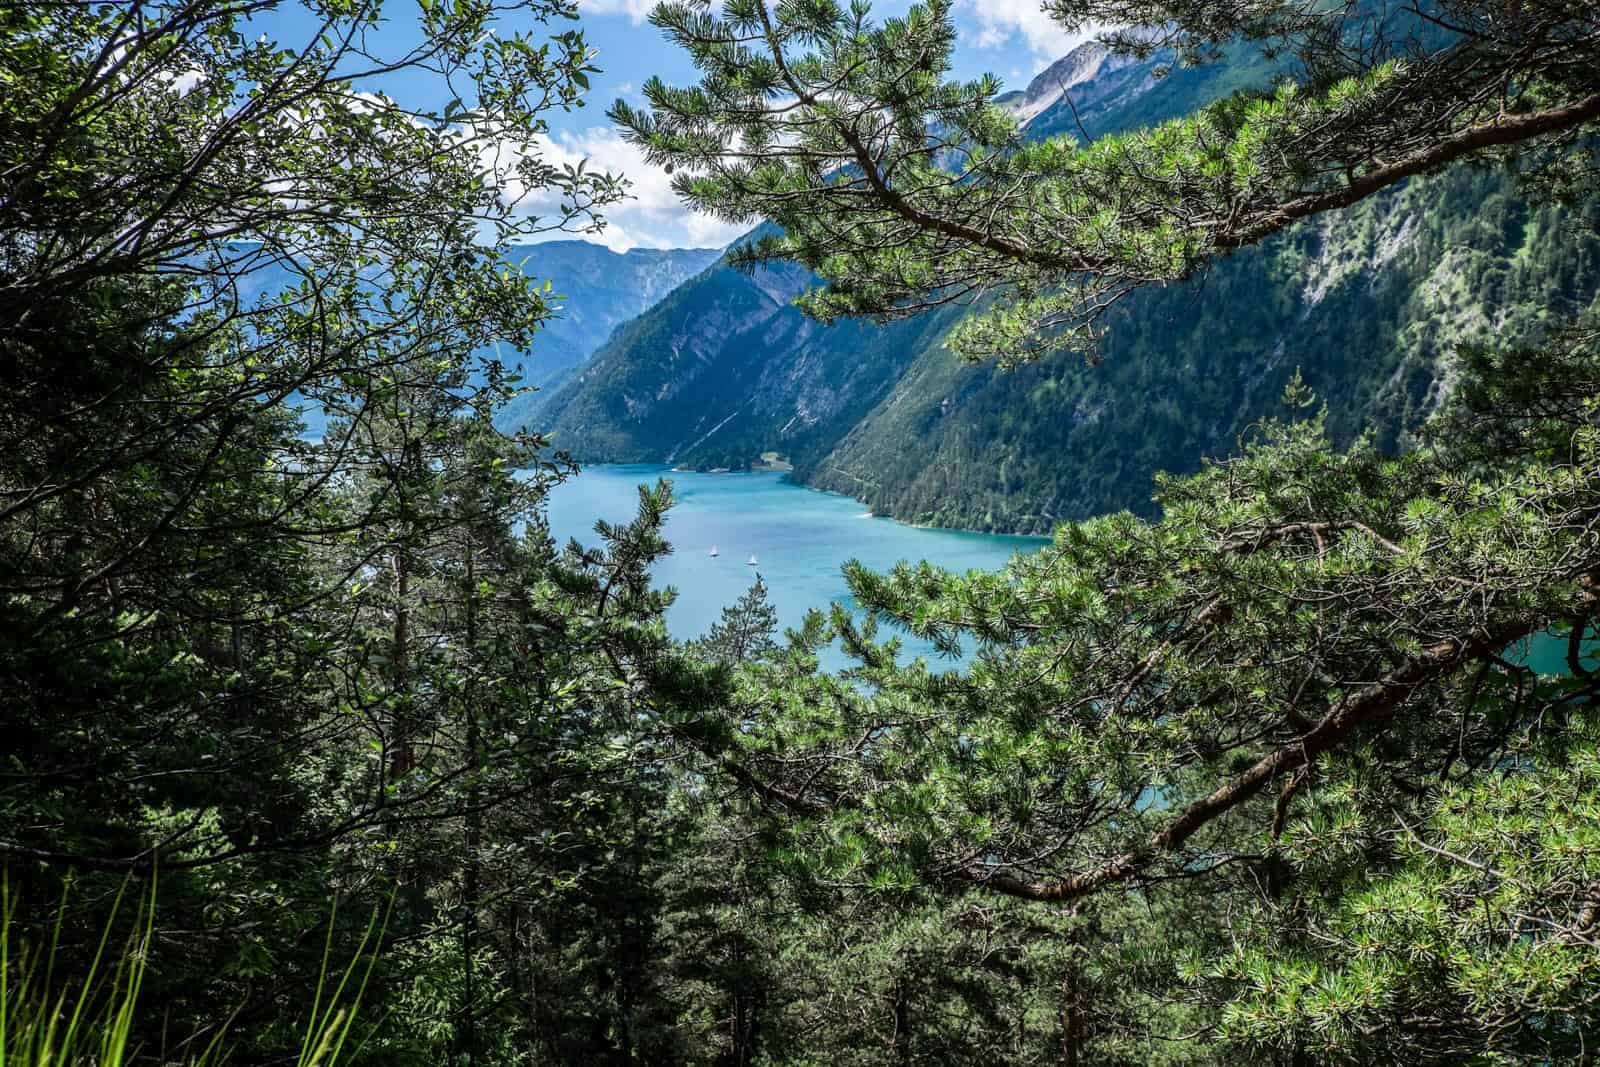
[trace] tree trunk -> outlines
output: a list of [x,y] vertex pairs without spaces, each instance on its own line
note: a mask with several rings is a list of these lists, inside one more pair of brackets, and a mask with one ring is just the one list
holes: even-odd
[[479,856],[482,832],[482,816],[480,810],[481,785],[478,778],[482,765],[480,719],[476,702],[476,671],[478,656],[478,610],[473,545],[469,530],[466,543],[465,562],[466,596],[466,660],[469,673],[465,688],[464,714],[466,718],[466,756],[470,768],[467,793],[466,852],[463,876],[463,900],[462,947],[464,971],[463,1000],[463,1037],[468,1067],[477,1067],[477,1040],[473,956],[477,931],[481,876]]
[[[1084,1038],[1083,1029],[1078,951],[1079,939],[1076,926],[1068,933],[1068,962],[1062,979],[1060,1009],[1061,1043],[1061,1067],[1078,1067]],[[1068,913],[1075,917],[1079,909],[1075,907]]]
[[393,557],[395,603],[392,644],[392,678],[396,711],[391,727],[392,731],[389,783],[397,783],[414,769],[415,761],[409,718],[408,697],[409,586],[410,568],[405,549],[397,547]]

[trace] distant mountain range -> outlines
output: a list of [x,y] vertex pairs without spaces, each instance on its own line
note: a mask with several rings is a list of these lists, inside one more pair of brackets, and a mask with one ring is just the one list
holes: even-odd
[[[633,319],[721,257],[722,249],[635,249],[622,253],[576,239],[510,247],[504,255],[508,263],[536,281],[550,281],[558,311],[536,334],[530,351],[490,349],[477,355],[498,359],[509,368],[520,368],[521,384],[539,389],[514,399],[501,414],[502,425],[521,426],[532,421],[553,387],[559,384],[598,349],[618,326]],[[282,265],[266,265],[237,280],[238,293],[247,301],[269,297],[300,283]],[[321,435],[325,423],[320,413],[309,408],[303,412],[309,434]]]
[[518,398],[500,416],[506,424],[522,426],[534,418],[549,393],[604,344],[616,328],[638,316],[722,256],[721,249],[634,249],[621,254],[599,245],[577,240],[564,240],[510,248],[505,258],[530,277],[550,280],[562,308],[537,334],[531,351],[496,353],[504,364],[521,366],[522,383],[541,391]]
[[[823,326],[800,315],[791,300],[814,280],[798,268],[779,267],[743,274],[718,261],[625,325],[543,402],[536,428],[551,431],[558,445],[591,462],[663,462],[704,469],[749,467],[774,451],[793,464],[798,481],[856,496],[878,512],[915,522],[987,530],[1046,532],[1059,521],[1125,508],[1149,514],[1155,471],[1192,472],[1206,455],[1230,454],[1257,421],[1283,412],[1278,397],[1297,367],[1329,407],[1329,426],[1342,442],[1366,431],[1395,448],[1448,391],[1454,347],[1463,340],[1534,336],[1552,307],[1588,305],[1600,287],[1600,242],[1557,209],[1527,206],[1501,173],[1463,168],[1413,182],[1344,212],[1309,221],[1260,247],[1230,256],[1190,282],[1142,292],[1116,312],[1099,366],[1059,357],[1010,372],[961,364],[942,345],[960,311],[947,310],[881,328],[860,321]],[[1236,90],[1267,85],[1269,69],[1243,52],[1227,63],[1158,76],[1154,65],[1111,56],[1092,43],[1079,48],[1001,102],[1025,120],[1030,136],[1098,136],[1184,114]]]

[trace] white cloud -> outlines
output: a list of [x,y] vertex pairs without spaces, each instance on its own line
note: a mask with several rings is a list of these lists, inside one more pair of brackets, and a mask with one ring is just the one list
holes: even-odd
[[578,6],[584,13],[603,15],[628,15],[636,23],[642,23],[658,0],[578,0]]
[[979,32],[973,43],[980,48],[1002,48],[1019,35],[1034,54],[1040,68],[1065,55],[1075,47],[1093,36],[1093,31],[1071,34],[1042,10],[1042,0],[959,0],[958,7],[976,22]]
[[[538,150],[543,158],[557,165],[585,160],[587,169],[620,173],[630,180],[630,199],[602,210],[608,224],[602,233],[582,236],[620,252],[635,247],[723,247],[750,228],[743,224],[729,224],[685,207],[671,188],[669,175],[646,163],[641,149],[625,141],[616,130],[604,126],[575,131],[557,131],[539,139]],[[552,210],[556,203],[534,191],[522,206],[538,215]]]
[[168,82],[173,90],[180,96],[186,95],[207,80],[207,76],[204,71],[197,68],[190,68],[179,74],[174,74],[167,71],[160,72],[159,76]]

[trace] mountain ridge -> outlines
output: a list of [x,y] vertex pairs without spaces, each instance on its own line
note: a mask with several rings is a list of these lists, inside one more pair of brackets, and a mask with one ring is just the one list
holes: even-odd
[[[789,458],[796,482],[855,496],[879,513],[921,524],[994,532],[1045,533],[1060,521],[1123,509],[1153,515],[1153,474],[1196,470],[1204,456],[1231,453],[1259,420],[1284,412],[1276,400],[1296,367],[1329,404],[1329,429],[1341,443],[1368,432],[1395,449],[1447,391],[1454,345],[1491,335],[1529,339],[1542,328],[1545,297],[1575,308],[1591,299],[1600,283],[1600,256],[1593,237],[1574,236],[1565,212],[1524,204],[1505,175],[1461,169],[1411,182],[1350,210],[1306,222],[1262,245],[1223,259],[1191,281],[1143,291],[1114,315],[1099,367],[1061,357],[1008,372],[958,363],[941,342],[963,311],[949,308],[879,327],[855,321],[821,326],[774,298],[813,280],[794,267],[767,267],[745,276],[718,261],[616,334],[544,409],[557,444],[588,462],[664,462],[702,469],[743,468],[770,451]],[[1078,48],[1000,104],[1027,111],[1030,136],[1100,136],[1186,113],[1241,88],[1267,86],[1271,69],[1242,52],[1222,64],[1158,74],[1159,61],[1132,63],[1091,44]]]
[[532,277],[550,279],[560,306],[556,314],[542,326],[528,352],[489,352],[507,366],[520,365],[523,384],[537,390],[518,397],[499,417],[503,425],[521,426],[535,417],[552,391],[609,339],[618,328],[634,319],[723,254],[721,249],[664,249],[636,248],[621,253],[595,243],[579,240],[558,240],[510,247],[504,256],[508,263]]

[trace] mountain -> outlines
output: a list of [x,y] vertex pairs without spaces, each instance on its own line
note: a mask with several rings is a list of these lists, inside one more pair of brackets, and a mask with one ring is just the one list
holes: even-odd
[[1370,432],[1384,448],[1396,449],[1448,391],[1453,350],[1462,341],[1534,337],[1552,314],[1587,306],[1600,288],[1600,243],[1559,209],[1528,207],[1501,173],[1463,169],[1414,183],[1219,262],[1194,282],[1142,293],[1110,319],[1100,365],[1066,358],[1041,361],[1010,372],[961,364],[936,345],[921,351],[895,384],[893,397],[855,425],[821,461],[797,473],[811,485],[856,495],[875,510],[920,523],[989,530],[1046,532],[1059,522],[1125,508],[1149,515],[1154,471],[1193,472],[1203,457],[1232,453],[1260,420],[1286,414],[1279,398],[1297,368],[1328,409],[1329,431],[1342,444]]
[[633,249],[623,254],[585,241],[565,240],[510,248],[506,259],[530,277],[551,280],[562,309],[536,336],[531,353],[497,353],[506,365],[521,364],[523,383],[542,390],[520,398],[503,413],[502,420],[511,425],[523,425],[538,411],[552,386],[562,381],[597,350],[618,326],[633,319],[720,257],[717,249]]
[[1079,110],[1092,109],[1104,102],[1128,98],[1153,86],[1155,79],[1147,79],[1145,66],[1100,47],[1089,45],[1077,49],[1047,67],[1023,91],[1004,94],[995,101],[1021,123],[1029,124],[1048,111],[1062,110],[1070,114],[1072,107],[1064,107],[1070,94],[1072,106]]
[[881,400],[898,375],[938,328],[933,320],[914,320],[882,329],[856,321],[827,328],[801,314],[791,301],[813,281],[802,269],[786,266],[761,269],[748,276],[721,262],[690,281],[639,318],[623,327],[548,403],[547,425],[559,444],[591,462],[668,462],[705,468],[742,467],[764,451],[779,451],[792,462],[817,462]]
[[[665,462],[700,468],[742,468],[773,452],[792,462],[796,480],[858,497],[878,512],[914,522],[987,530],[1046,533],[1059,521],[1125,508],[1150,514],[1153,473],[1194,471],[1205,456],[1231,453],[1259,420],[1283,413],[1278,397],[1297,367],[1327,405],[1330,430],[1343,443],[1366,431],[1395,448],[1448,391],[1454,346],[1474,338],[1535,336],[1553,307],[1585,305],[1600,287],[1600,247],[1561,210],[1528,207],[1502,173],[1462,168],[1401,186],[1347,211],[1308,221],[1267,243],[1220,260],[1188,282],[1140,292],[1115,312],[1098,366],[1060,357],[1011,371],[959,363],[941,343],[961,312],[951,309],[888,325],[811,323],[789,303],[813,279],[793,267],[739,274],[719,262],[626,326],[548,401],[543,420],[560,445],[587,461]],[[1268,84],[1271,71],[1245,52],[1222,64],[1167,74],[1085,44],[1000,103],[1025,119],[1030,136],[1116,133],[1190,111],[1237,89]]]
[[[671,462],[700,468],[742,467],[764,452],[775,451],[803,470],[814,466],[889,393],[890,387],[923,350],[933,346],[960,314],[953,311],[881,327],[850,321],[825,328],[800,314],[791,301],[815,280],[797,267],[764,268],[747,275],[719,262],[613,336],[588,364],[545,400],[537,422],[587,462]],[[1126,128],[1119,115],[1185,111],[1196,92],[1190,82],[1207,82],[1220,67],[1199,77],[1155,79],[1149,65],[1133,64],[1088,45],[1042,72],[1025,91],[1001,100],[1029,116],[1029,128],[1055,129],[1077,116],[1102,131]]]
[[[622,253],[575,239],[509,247],[504,255],[507,263],[537,281],[550,281],[557,312],[535,335],[531,351],[489,349],[476,354],[520,369],[522,384],[540,390],[517,397],[500,414],[501,425],[520,427],[532,421],[552,389],[593,354],[620,324],[631,321],[721,256],[719,249],[635,249]],[[247,302],[275,295],[299,284],[300,280],[280,264],[269,264],[251,271],[234,281],[240,297]],[[325,423],[321,413],[308,407],[303,413],[310,435],[321,435]]]

